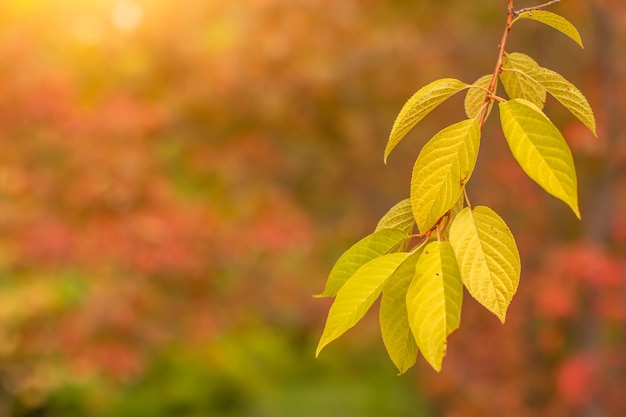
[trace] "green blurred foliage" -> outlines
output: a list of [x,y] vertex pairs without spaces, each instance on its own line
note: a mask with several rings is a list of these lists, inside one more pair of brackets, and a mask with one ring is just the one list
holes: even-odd
[[152,368],[140,378],[122,386],[114,386],[100,379],[74,383],[54,392],[47,402],[45,412],[51,415],[78,416],[286,416],[296,415],[316,416],[323,412],[329,416],[424,415],[423,404],[410,387],[389,370],[386,363],[365,350],[343,354],[352,356],[351,361],[314,361],[304,345],[287,339],[284,334],[261,326],[204,346],[172,346],[153,357]]

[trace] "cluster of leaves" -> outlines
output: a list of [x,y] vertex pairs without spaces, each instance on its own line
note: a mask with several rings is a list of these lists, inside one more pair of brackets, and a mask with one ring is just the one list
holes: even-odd
[[[355,244],[340,257],[331,271],[321,297],[335,297],[316,354],[355,325],[382,294],[380,305],[380,324],[382,337],[390,357],[401,373],[414,365],[418,350],[435,370],[439,371],[446,352],[448,336],[459,327],[464,288],[481,304],[504,322],[508,307],[517,289],[520,277],[521,263],[515,239],[503,219],[487,206],[471,206],[465,187],[474,170],[480,145],[482,129],[494,102],[498,102],[502,130],[513,155],[525,173],[548,193],[566,203],[579,219],[577,180],[572,154],[560,131],[542,111],[548,92],[595,134],[595,119],[590,105],[580,90],[555,71],[542,67],[527,54],[505,52],[507,36],[514,23],[522,19],[531,19],[553,27],[583,46],[578,31],[569,21],[557,14],[536,8],[513,11],[510,0],[507,22],[495,71],[480,78],[473,84],[450,78],[439,79],[418,90],[406,103],[395,120],[384,154],[385,163],[392,150],[418,122],[446,99],[463,90],[468,90],[464,102],[467,119],[449,126],[434,135],[422,149],[414,165],[409,197],[391,208],[378,224],[375,231]],[[496,95],[498,77],[509,99]]]

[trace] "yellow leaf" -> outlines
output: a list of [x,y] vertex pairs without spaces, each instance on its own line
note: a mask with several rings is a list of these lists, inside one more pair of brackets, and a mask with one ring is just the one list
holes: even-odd
[[[487,93],[485,90],[489,87],[493,74],[487,74],[476,80],[468,89],[464,102],[464,106],[465,112],[468,118],[475,118],[480,117],[486,104]],[[488,113],[491,113],[492,104],[489,105]]]
[[387,351],[391,359],[401,374],[414,365],[418,349],[409,324],[406,300],[406,294],[415,274],[415,266],[421,254],[421,250],[416,253],[410,255],[396,270],[389,278],[383,290],[381,300],[379,318],[382,338]]
[[452,246],[457,260],[464,285],[475,299],[504,322],[508,307],[517,289],[521,271],[521,264],[519,255],[513,235],[503,220],[490,208],[482,206],[476,206],[473,211],[468,207],[462,210],[456,217],[452,224],[450,232],[450,242]]
[[317,357],[323,348],[355,325],[364,315],[381,293],[386,281],[389,277],[409,255],[409,253],[392,253],[377,258],[360,267],[340,289],[330,309],[324,330],[319,342],[316,352]]
[[318,298],[335,296],[340,289],[351,276],[362,266],[372,260],[386,253],[398,245],[407,238],[407,233],[394,229],[381,229],[362,239],[344,252],[336,262],[331,270],[324,289],[323,293],[315,296]]
[[523,100],[510,100],[499,105],[502,129],[513,155],[527,175],[541,186],[544,190],[568,204],[579,219],[580,217],[577,192],[577,180],[572,153],[560,132],[542,112],[535,107],[525,104]]
[[411,232],[415,223],[412,212],[410,199],[404,199],[392,207],[380,220],[375,230],[377,231],[383,229],[397,229],[406,232],[407,234]]
[[469,179],[473,171],[478,153],[480,138],[480,131],[477,119],[468,119],[450,126],[437,133],[422,149],[413,168],[410,197],[414,216],[420,232],[424,233],[431,229],[436,223],[457,201],[462,193],[462,187]]
[[439,242],[435,241],[428,244],[424,249],[416,265],[415,276],[407,292],[406,302],[411,330],[424,357],[436,371],[440,371],[443,358],[446,354],[447,338],[451,333],[459,327],[463,293],[463,286],[454,253],[450,242]]
[[524,99],[531,102],[540,108],[543,108],[546,98],[546,88],[527,75],[530,71],[531,72],[540,66],[530,56],[520,53],[512,53],[505,56],[503,60],[503,70],[500,74],[500,78],[507,94],[511,99]]
[[459,80],[450,78],[443,78],[435,81],[423,87],[419,90],[405,103],[393,124],[392,130],[384,152],[384,161],[386,162],[389,154],[410,130],[422,119],[435,108],[445,100],[459,91],[467,87],[467,84]]
[[547,68],[539,67],[529,74],[533,79],[547,89],[548,92],[553,96],[584,124],[597,136],[595,118],[593,112],[586,98],[578,88],[558,73]]
[[518,19],[529,19],[541,22],[559,31],[572,39],[582,48],[584,48],[580,35],[578,31],[573,24],[563,17],[555,13],[543,10],[534,10],[525,12],[519,15]]

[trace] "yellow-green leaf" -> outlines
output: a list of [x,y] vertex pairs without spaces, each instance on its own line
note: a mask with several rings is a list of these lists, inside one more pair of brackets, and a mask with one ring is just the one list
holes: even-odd
[[440,371],[443,358],[446,354],[447,338],[451,333],[459,327],[463,293],[463,286],[453,249],[449,242],[435,242],[428,243],[416,264],[415,276],[409,287],[406,298],[409,321],[412,332],[424,357],[435,370]]
[[315,297],[328,297],[335,296],[348,279],[362,266],[372,260],[383,255],[401,243],[407,237],[407,233],[396,229],[381,229],[365,237],[355,244],[341,255],[331,270],[323,293]]
[[330,309],[323,333],[319,342],[316,352],[316,357],[323,348],[355,325],[365,314],[380,294],[387,280],[409,255],[409,253],[394,253],[381,256],[367,263],[358,269],[354,274],[340,289]]
[[580,217],[577,193],[577,179],[572,154],[567,144],[559,131],[544,114],[534,107],[526,104],[521,100],[510,100],[499,105],[503,131],[513,155],[527,175],[540,185],[544,190],[568,204],[579,219]]
[[584,124],[597,136],[595,118],[593,112],[586,98],[578,88],[558,73],[549,69],[541,67],[538,67],[529,74],[533,79],[546,88],[549,93],[553,96]]
[[412,212],[410,200],[407,198],[394,205],[380,220],[375,230],[388,229],[397,229],[406,232],[407,234],[411,232],[415,223]]
[[512,99],[518,98],[527,100],[533,103],[540,108],[543,108],[546,98],[546,88],[527,75],[540,66],[535,61],[527,55],[520,53],[512,53],[504,56],[503,61],[503,70],[500,74],[500,78],[507,95]]
[[[488,74],[479,78],[471,85],[466,94],[464,101],[464,106],[465,112],[468,118],[479,118],[486,104],[487,92],[485,91],[489,86],[492,78],[492,74]],[[490,113],[492,106],[490,102],[488,113]]]
[[379,317],[383,342],[391,359],[401,374],[413,366],[416,361],[418,349],[409,325],[406,298],[408,288],[414,277],[416,264],[421,254],[421,249],[407,258],[389,278],[382,292]]
[[468,207],[462,210],[456,217],[451,227],[450,240],[457,260],[464,285],[475,299],[504,322],[508,307],[517,289],[520,277],[521,265],[519,254],[513,235],[503,220],[490,208],[482,206],[476,206],[473,211]]
[[529,19],[541,22],[559,31],[572,39],[580,46],[584,48],[580,35],[578,31],[573,24],[563,17],[555,13],[543,10],[534,10],[522,13],[519,15],[519,19]]
[[406,134],[422,119],[430,112],[445,100],[459,91],[467,87],[467,84],[459,80],[451,78],[443,78],[435,81],[423,87],[414,94],[404,105],[395,120],[390,135],[384,154],[384,159],[385,163],[390,153]]
[[419,229],[423,234],[431,229],[442,216],[456,203],[462,192],[462,187],[469,179],[475,166],[480,140],[480,131],[477,119],[468,119],[450,126],[437,133],[422,149],[413,168],[410,198],[414,216]]

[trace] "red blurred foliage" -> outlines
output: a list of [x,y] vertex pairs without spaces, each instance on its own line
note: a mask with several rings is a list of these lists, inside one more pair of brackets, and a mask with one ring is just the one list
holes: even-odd
[[572,407],[580,407],[588,404],[593,398],[598,387],[594,383],[597,379],[598,372],[595,357],[593,356],[587,357],[583,355],[572,355],[564,360],[557,371],[557,384],[558,392],[566,404]]

